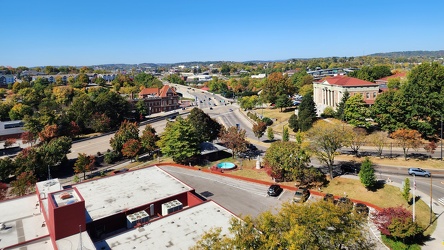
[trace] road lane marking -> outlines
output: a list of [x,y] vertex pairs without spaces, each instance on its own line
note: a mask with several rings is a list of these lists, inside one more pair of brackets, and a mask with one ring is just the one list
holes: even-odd
[[444,206],[444,197],[439,199],[438,198],[438,202],[442,205]]
[[277,199],[280,200],[281,196],[285,193],[285,188],[278,197]]

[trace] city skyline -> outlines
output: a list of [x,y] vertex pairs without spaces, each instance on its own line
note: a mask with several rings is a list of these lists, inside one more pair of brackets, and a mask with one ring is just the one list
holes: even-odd
[[28,66],[68,65],[77,66],[107,64],[172,63],[196,61],[225,61],[284,60],[292,58],[346,57],[388,52],[424,50],[433,51],[442,49],[442,33],[443,21],[440,13],[444,6],[444,1],[428,1],[427,5],[416,1],[316,1],[316,3],[292,1],[210,1],[198,0],[190,2],[182,1],[140,1],[124,2],[118,1],[64,2],[50,0],[45,2],[23,1],[5,1],[2,6],[5,11],[0,20],[5,25],[2,30],[0,66]]

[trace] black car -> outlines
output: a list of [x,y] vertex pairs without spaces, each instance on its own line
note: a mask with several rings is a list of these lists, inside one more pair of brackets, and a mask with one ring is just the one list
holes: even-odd
[[335,199],[334,200],[334,195],[330,193],[327,193],[323,198],[324,201],[330,202],[334,203]]
[[367,215],[369,214],[369,210],[368,206],[362,203],[356,203],[354,208],[356,213],[361,214]]
[[342,164],[341,166],[341,170],[342,174],[358,174],[359,172],[359,168],[351,164]]
[[270,196],[277,196],[284,190],[278,185],[271,185],[268,189],[267,194]]

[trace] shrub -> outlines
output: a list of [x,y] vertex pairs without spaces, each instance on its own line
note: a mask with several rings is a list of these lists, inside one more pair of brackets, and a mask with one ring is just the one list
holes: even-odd
[[104,162],[108,164],[111,164],[117,159],[118,155],[113,151],[111,152],[107,152],[104,157]]
[[266,117],[263,117],[262,122],[264,122],[267,126],[271,126],[273,123],[273,122],[270,118]]

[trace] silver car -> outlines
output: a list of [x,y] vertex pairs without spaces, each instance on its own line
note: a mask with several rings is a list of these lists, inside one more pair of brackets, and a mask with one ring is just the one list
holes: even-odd
[[420,168],[409,168],[408,170],[408,174],[411,175],[421,176],[430,177],[431,175],[432,174],[428,171]]

